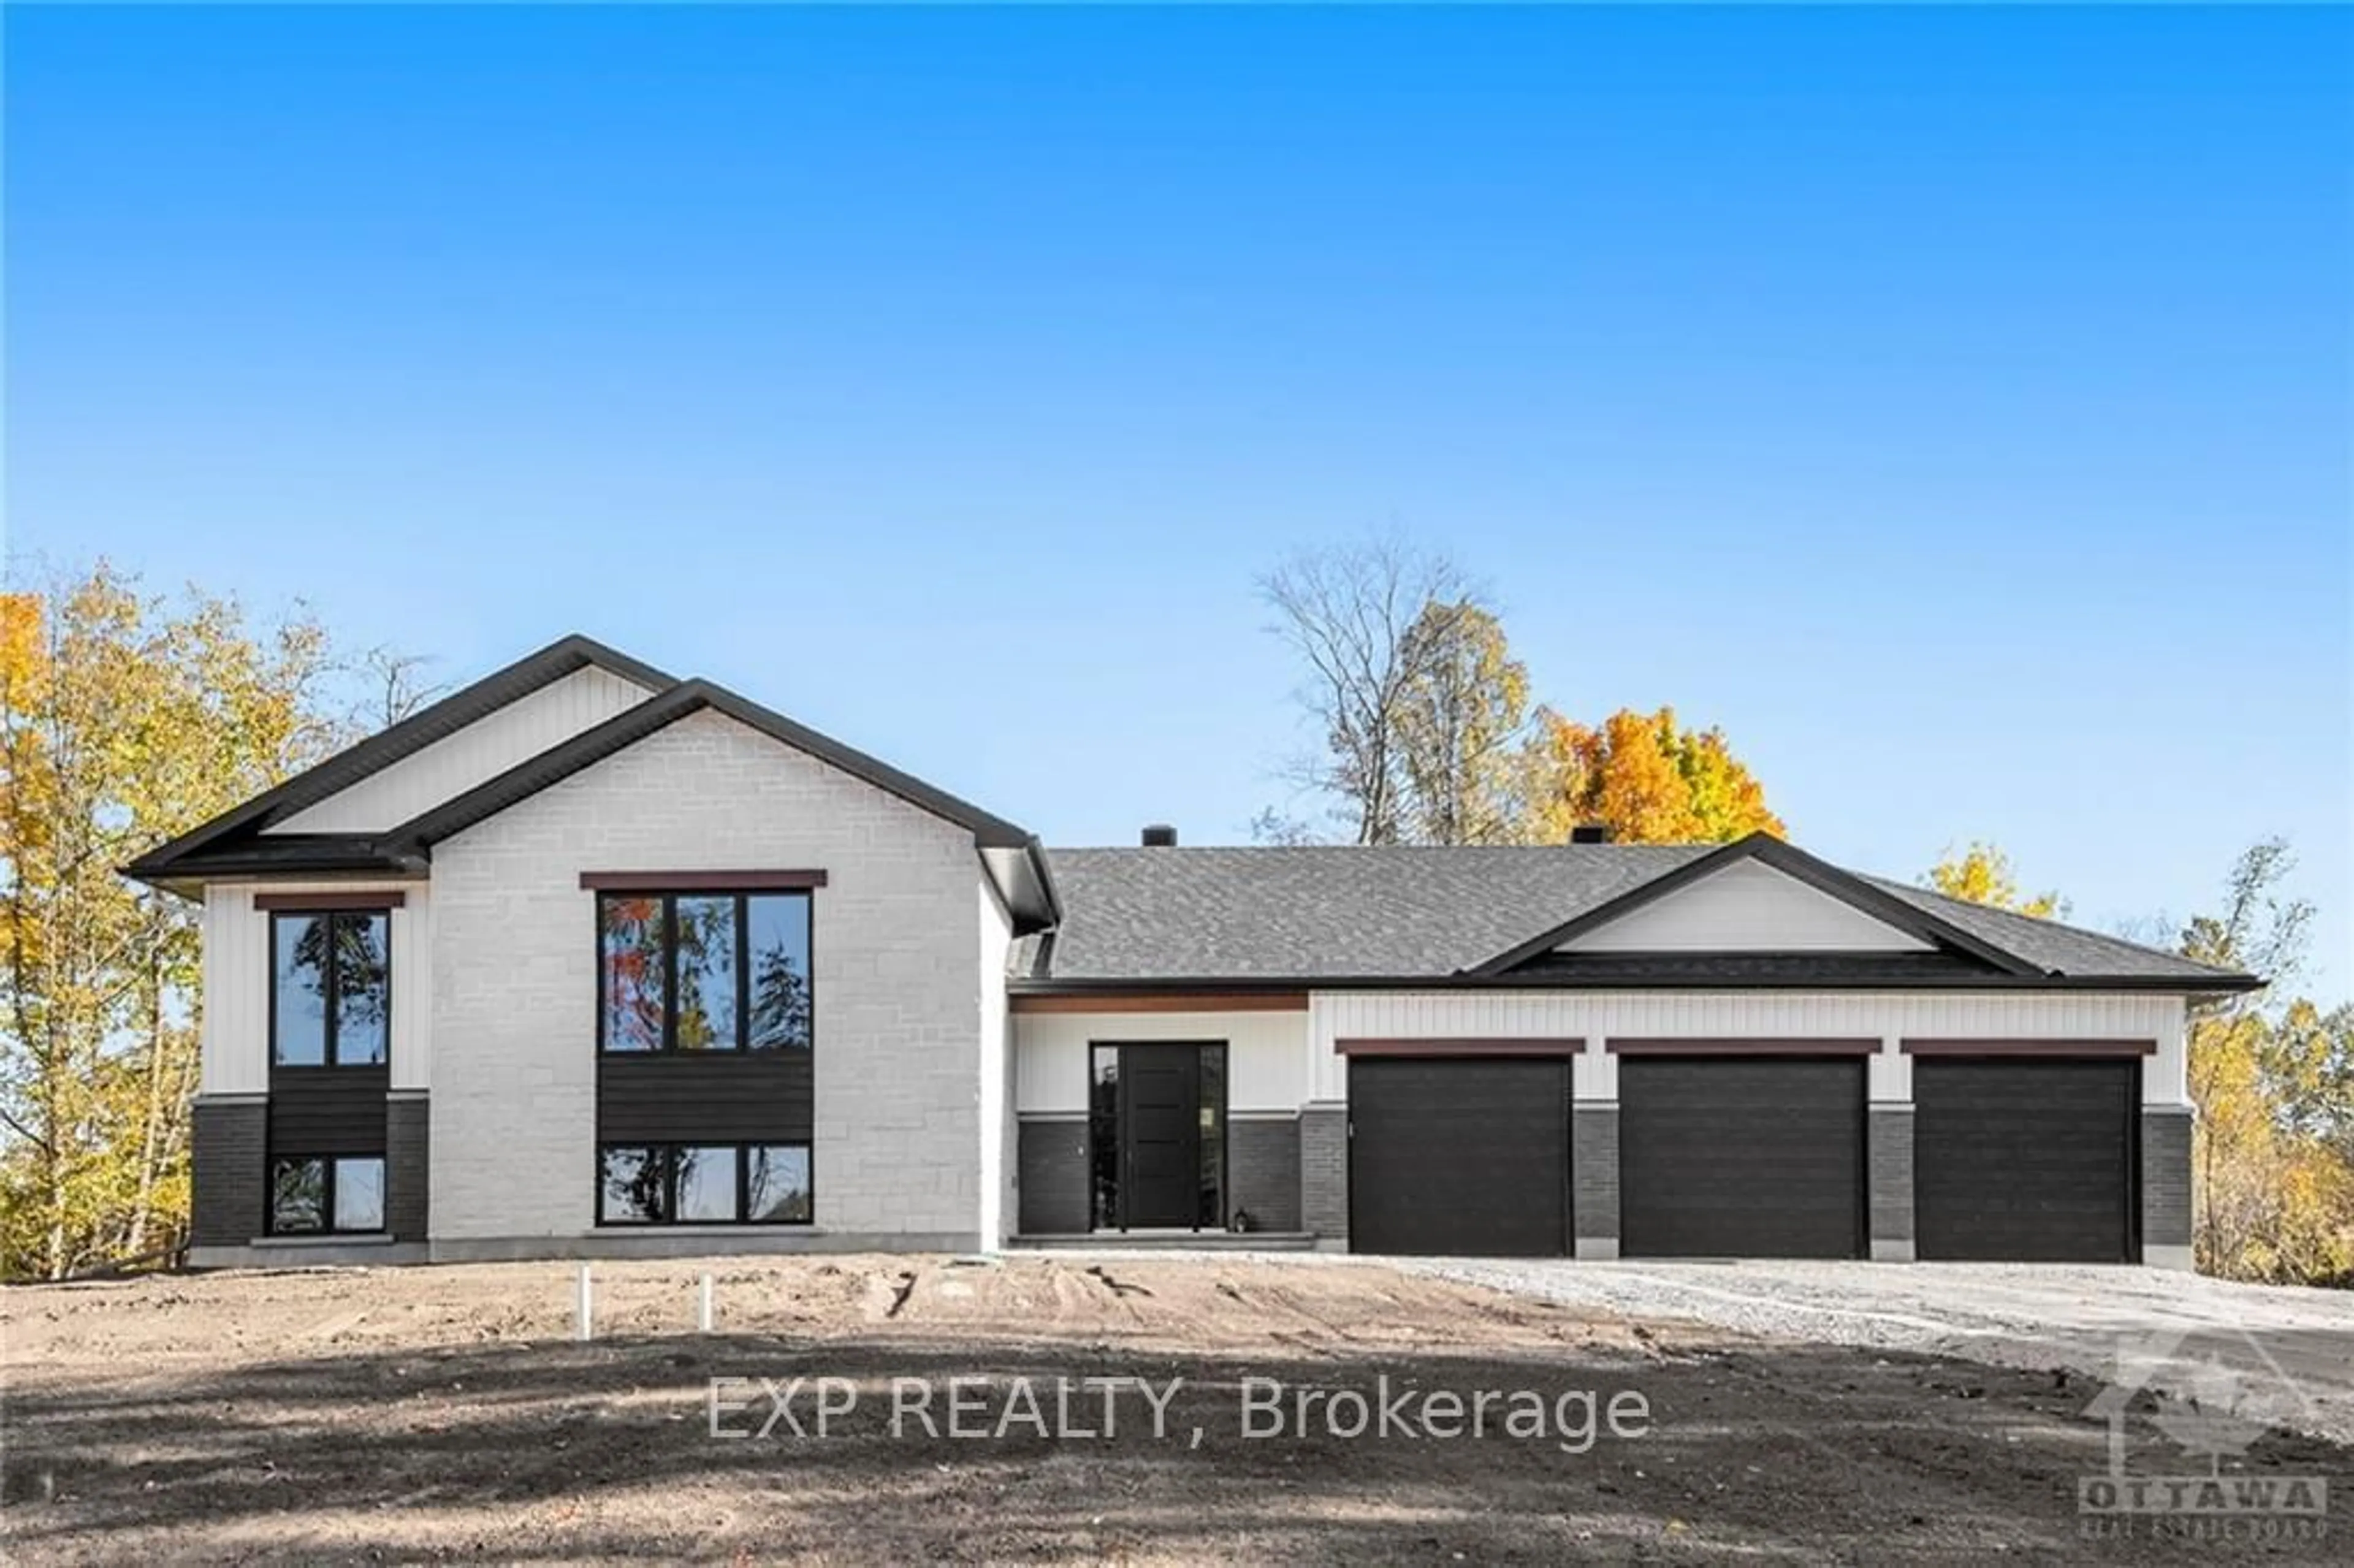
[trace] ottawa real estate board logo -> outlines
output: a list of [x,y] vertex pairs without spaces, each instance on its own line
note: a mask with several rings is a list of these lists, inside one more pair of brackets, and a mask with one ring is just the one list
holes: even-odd
[[[2247,1450],[2271,1428],[2299,1425],[2312,1412],[2306,1394],[2256,1338],[2244,1330],[2170,1330],[2119,1339],[2115,1376],[2085,1413],[2107,1425],[2107,1466],[2103,1473],[2078,1478],[2079,1533],[2089,1539],[2169,1537],[2217,1541],[2318,1541],[2327,1537],[2327,1482],[2321,1476],[2259,1471],[2247,1459]],[[2137,1463],[2132,1455],[2137,1435],[2147,1453]]]

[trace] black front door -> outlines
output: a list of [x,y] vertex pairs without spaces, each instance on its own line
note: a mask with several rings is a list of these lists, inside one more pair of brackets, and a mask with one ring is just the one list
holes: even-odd
[[1130,1044],[1120,1047],[1119,1125],[1121,1149],[1124,1229],[1193,1228],[1200,1225],[1203,1199],[1200,1050],[1193,1044]]

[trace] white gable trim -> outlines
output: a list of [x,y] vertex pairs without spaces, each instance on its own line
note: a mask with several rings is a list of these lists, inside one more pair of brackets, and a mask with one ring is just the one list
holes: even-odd
[[1554,950],[1572,953],[1653,952],[1917,952],[1933,950],[1933,945],[1774,867],[1755,860],[1741,860],[1568,940]]
[[647,700],[650,689],[593,663],[534,690],[451,734],[269,827],[267,832],[379,833],[399,826],[508,769]]

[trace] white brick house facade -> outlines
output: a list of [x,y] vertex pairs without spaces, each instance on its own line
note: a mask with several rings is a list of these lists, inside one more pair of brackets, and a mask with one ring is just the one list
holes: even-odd
[[[2188,1266],[2190,1205],[2186,1000],[2259,982],[2104,937],[1863,878],[1762,837],[1725,845],[1433,849],[1044,849],[1023,830],[704,681],[682,682],[576,637],[507,668],[133,863],[127,873],[204,904],[205,1009],[190,1259],[200,1265],[848,1249],[973,1250],[1103,1232],[1262,1230],[1281,1245],[1458,1251],[1461,1231],[1562,1255],[1724,1255],[1763,1224],[1800,1256],[2049,1256]],[[753,902],[808,922],[788,966],[807,1000],[808,1033],[754,1037]],[[699,976],[725,972],[726,1039],[681,1033],[689,903],[723,922],[733,946],[696,948]],[[284,1032],[352,995],[374,1000],[355,1059]],[[605,1049],[626,962],[659,966],[661,997],[622,1025],[657,1037]],[[633,904],[655,909],[652,948],[610,948],[604,923]],[[1734,1217],[1709,1183],[1756,1193],[1802,1165],[1788,1199]],[[784,1208],[753,1198],[759,1160],[795,1171]],[[304,1179],[322,1182],[333,1224],[304,1209]],[[345,938],[384,944],[346,974]]]

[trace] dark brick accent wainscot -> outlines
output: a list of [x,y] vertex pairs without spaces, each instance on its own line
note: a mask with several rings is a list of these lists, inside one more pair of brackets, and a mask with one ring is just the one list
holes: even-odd
[[1344,1107],[1334,1105],[1310,1105],[1302,1109],[1299,1120],[1301,1228],[1325,1240],[1344,1241],[1349,1233],[1348,1157],[1348,1115]]
[[2140,1119],[2141,1242],[2144,1247],[2190,1247],[2193,1244],[2192,1206],[2192,1137],[2195,1114],[2188,1107],[2143,1107]]
[[245,1246],[263,1232],[268,1103],[260,1096],[230,1098],[198,1097],[192,1107],[192,1206],[190,1241],[193,1247]]
[[1912,1106],[1877,1105],[1869,1107],[1867,1122],[1868,1201],[1872,1255],[1884,1260],[1911,1258],[1914,1246],[1914,1113]]
[[1091,1219],[1089,1194],[1089,1125],[1084,1118],[1052,1119],[1024,1118],[1019,1122],[1017,1160],[1017,1229],[1023,1235],[1076,1234],[1089,1231]]
[[429,1100],[421,1093],[400,1093],[389,1097],[387,1106],[387,1229],[397,1242],[422,1242],[428,1239],[429,1220]]
[[1257,1232],[1299,1232],[1301,1204],[1300,1128],[1297,1117],[1278,1118],[1228,1118],[1226,1139],[1229,1216],[1247,1212],[1251,1229]]
[[1611,1255],[1620,1234],[1619,1113],[1617,1105],[1573,1105],[1571,1146],[1573,1231],[1582,1255]]

